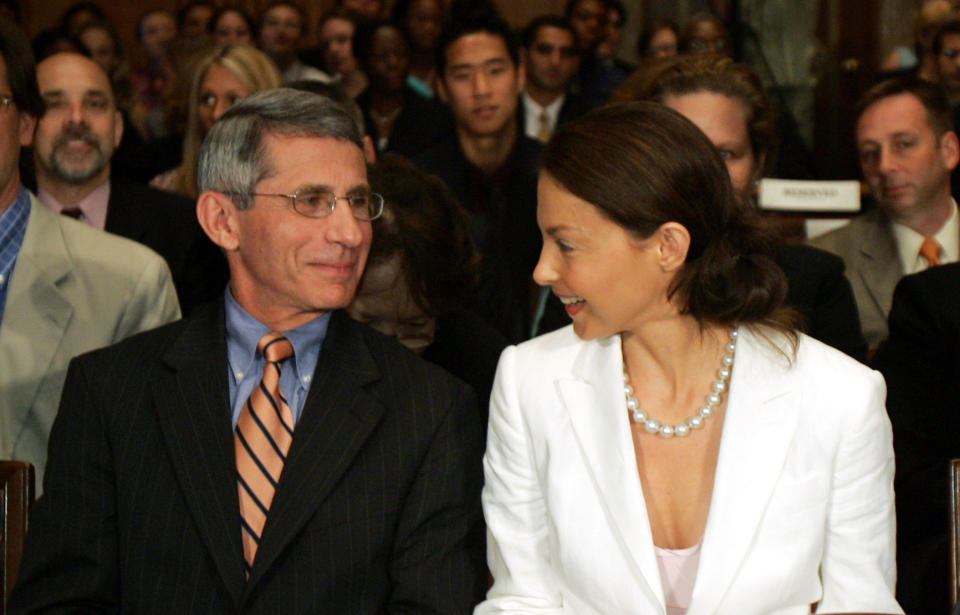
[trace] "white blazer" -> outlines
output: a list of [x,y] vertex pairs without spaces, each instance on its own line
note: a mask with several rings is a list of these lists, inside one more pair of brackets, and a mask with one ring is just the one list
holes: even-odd
[[[818,612],[903,613],[895,600],[893,461],[891,430],[884,406],[885,387],[881,375],[807,336],[802,336],[794,364],[755,331],[742,327],[731,380],[711,503],[701,548],[699,567],[688,615],[805,614],[815,602]],[[495,583],[474,613],[638,615],[665,614],[664,597],[633,446],[623,391],[620,336],[584,343],[568,327],[506,350],[501,357],[491,399],[483,504],[488,530],[488,561]]]

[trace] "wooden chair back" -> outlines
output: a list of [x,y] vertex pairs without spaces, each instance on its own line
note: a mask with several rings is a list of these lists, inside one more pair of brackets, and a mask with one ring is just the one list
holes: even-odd
[[0,585],[3,589],[3,599],[0,603],[0,614],[4,613],[6,603],[15,583],[22,555],[27,526],[29,509],[34,499],[35,487],[34,467],[29,462],[0,460]]

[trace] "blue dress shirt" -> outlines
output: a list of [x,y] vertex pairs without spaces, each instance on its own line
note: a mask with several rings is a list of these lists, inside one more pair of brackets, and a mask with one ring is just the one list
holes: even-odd
[[[252,316],[235,300],[228,285],[225,294],[225,306],[230,400],[232,411],[232,426],[236,428],[240,413],[253,390],[259,383],[263,374],[266,359],[255,351],[259,340],[272,331]],[[281,372],[280,387],[290,406],[295,424],[299,421],[331,317],[329,312],[291,331],[282,332],[293,345],[295,355],[285,362]]]
[[0,323],[2,323],[8,289],[18,254],[23,242],[30,211],[30,198],[27,190],[22,187],[15,201],[0,216]]

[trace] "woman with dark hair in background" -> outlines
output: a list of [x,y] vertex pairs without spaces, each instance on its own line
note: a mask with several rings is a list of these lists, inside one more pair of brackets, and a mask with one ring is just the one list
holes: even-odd
[[256,28],[253,19],[242,9],[228,6],[220,9],[216,12],[210,22],[210,33],[217,44],[254,44]]
[[394,151],[410,158],[437,144],[454,129],[452,119],[446,109],[437,101],[419,95],[408,83],[410,47],[404,31],[390,20],[363,24],[358,30],[354,43],[354,51],[361,68],[368,77],[369,85],[356,99],[363,111],[368,132],[380,152]]
[[433,97],[437,85],[436,60],[436,49],[441,33],[445,7],[442,0],[397,0],[393,10],[393,20],[403,28],[406,33],[411,49],[410,69],[407,83],[418,93],[428,98]]
[[572,326],[503,351],[491,398],[483,502],[488,531],[488,563],[495,582],[475,614],[711,614],[843,612],[903,613],[893,598],[894,562],[893,454],[882,378],[856,361],[794,330],[792,311],[782,306],[787,286],[753,210],[738,203],[722,158],[701,131],[682,116],[658,103],[640,102],[607,106],[562,126],[542,153],[537,216],[545,242],[533,278],[552,287],[573,320]]
[[[734,189],[744,204],[755,208],[757,182],[774,167],[777,150],[776,122],[773,106],[758,76],[746,65],[717,54],[696,54],[666,59],[632,76],[612,96],[613,101],[652,100],[677,110],[703,131],[723,158]],[[867,343],[862,334],[856,304],[850,284],[843,275],[844,266],[841,258],[810,246],[788,244],[781,241],[776,247],[775,260],[785,273],[789,284],[787,303],[798,310],[804,318],[803,327],[809,335],[862,361],[866,359]],[[786,236],[791,233],[783,220],[767,218],[768,224],[777,224]]]
[[369,179],[372,189],[385,197],[383,215],[374,222],[374,238],[361,286],[348,311],[356,320],[367,323],[384,334],[395,336],[402,344],[470,384],[476,392],[485,416],[498,358],[506,343],[501,335],[468,309],[476,300],[477,268],[478,257],[472,239],[468,215],[442,181],[399,156],[387,154],[370,169]]
[[655,20],[642,30],[638,43],[638,54],[645,59],[660,59],[678,55],[679,28],[676,23],[669,20]]

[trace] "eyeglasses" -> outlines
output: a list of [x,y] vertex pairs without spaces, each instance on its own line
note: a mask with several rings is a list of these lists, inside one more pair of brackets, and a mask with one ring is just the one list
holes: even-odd
[[[338,200],[343,199],[349,203],[353,215],[357,220],[370,221],[379,217],[383,210],[384,199],[381,194],[370,192],[363,192],[345,196],[338,196],[327,190],[312,188],[304,188],[292,194],[259,193],[251,192],[246,194],[250,196],[271,197],[280,197],[289,199],[295,211],[307,217],[314,218],[323,218],[332,214]],[[240,193],[224,193],[240,195]]]

